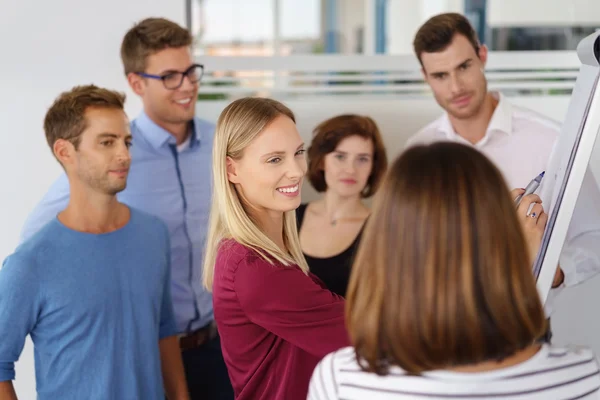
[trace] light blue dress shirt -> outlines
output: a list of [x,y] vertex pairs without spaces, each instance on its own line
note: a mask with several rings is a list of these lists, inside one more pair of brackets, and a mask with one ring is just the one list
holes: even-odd
[[[157,216],[165,222],[171,236],[171,273],[172,283],[171,292],[178,332],[183,333],[197,329],[213,321],[212,295],[204,289],[201,282],[202,266],[211,200],[212,174],[212,149],[215,125],[195,117],[189,146],[179,152],[174,136],[153,122],[146,114],[142,114],[131,122],[132,142],[131,153],[132,161],[126,189],[116,196],[124,203]],[[21,233],[21,241],[25,241],[56,217],[57,213],[66,208],[69,200],[69,182],[64,172],[54,183],[27,219]]]

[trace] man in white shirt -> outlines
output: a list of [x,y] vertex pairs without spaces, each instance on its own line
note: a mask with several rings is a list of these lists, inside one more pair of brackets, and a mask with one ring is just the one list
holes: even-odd
[[[446,112],[409,139],[406,147],[445,140],[454,141],[474,146],[494,162],[503,174],[510,188],[524,188],[534,178],[546,169],[557,138],[560,133],[560,124],[536,112],[512,104],[499,93],[488,91],[484,69],[488,54],[487,46],[480,44],[474,29],[462,14],[447,13],[431,17],[418,31],[413,42],[414,51],[421,64],[423,75],[432,90],[437,102]],[[600,272],[600,256],[597,244],[600,240],[600,211],[591,199],[598,199],[598,189],[593,176],[588,168],[565,243],[546,306],[547,315],[551,314],[551,299],[556,296],[559,288],[576,285]]]

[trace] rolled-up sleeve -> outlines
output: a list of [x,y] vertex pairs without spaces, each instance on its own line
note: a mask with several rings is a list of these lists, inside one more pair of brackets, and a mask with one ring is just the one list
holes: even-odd
[[15,379],[14,363],[18,360],[23,349],[26,337],[33,329],[41,310],[41,306],[39,286],[39,280],[35,271],[35,266],[24,257],[13,255],[7,258],[0,269],[0,381],[9,381]]

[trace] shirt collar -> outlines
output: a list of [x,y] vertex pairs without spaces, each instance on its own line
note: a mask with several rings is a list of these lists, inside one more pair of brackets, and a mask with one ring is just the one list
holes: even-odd
[[[157,149],[161,148],[166,144],[177,146],[175,137],[166,130],[157,124],[156,124],[143,110],[135,121],[135,122],[139,130],[152,146]],[[202,136],[199,124],[195,116],[194,119],[190,122],[192,129],[189,148],[194,148],[200,145]]]
[[[510,102],[506,100],[505,96],[498,92],[491,92],[491,94],[499,101],[493,113],[484,137],[479,143],[484,144],[490,135],[499,132],[509,135],[512,135],[512,115],[513,111]],[[455,132],[450,121],[448,114],[444,112],[438,130],[443,133],[448,140],[456,140],[460,137]]]
[[492,92],[492,96],[494,96],[498,101],[497,106],[493,114],[488,127],[488,132],[500,132],[504,133],[511,136],[513,132],[512,127],[512,119],[513,110],[510,102],[506,100],[505,96],[498,92]]

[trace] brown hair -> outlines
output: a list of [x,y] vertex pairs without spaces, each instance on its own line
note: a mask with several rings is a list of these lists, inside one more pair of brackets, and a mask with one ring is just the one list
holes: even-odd
[[124,36],[121,46],[121,57],[125,74],[140,72],[145,72],[148,56],[168,48],[177,48],[187,46],[191,46],[193,42],[192,36],[188,30],[169,20],[162,18],[147,18],[134,25]]
[[387,157],[384,144],[378,126],[370,117],[351,114],[347,114],[334,117],[323,122],[316,127],[313,132],[313,139],[308,150],[308,178],[315,190],[322,193],[327,190],[324,174],[324,157],[335,150],[339,143],[348,137],[356,135],[372,141],[374,149],[372,172],[362,193],[362,197],[366,198],[372,196],[376,191],[387,168]]
[[444,13],[432,17],[421,26],[415,36],[413,43],[413,47],[415,54],[421,63],[421,56],[424,52],[429,53],[440,52],[446,49],[451,43],[457,33],[462,35],[468,39],[477,54],[479,54],[480,43],[477,34],[467,18],[460,14],[456,13]]
[[51,150],[58,139],[62,139],[70,141],[77,150],[82,132],[87,128],[87,122],[85,116],[85,112],[90,108],[107,108],[124,110],[125,94],[92,85],[86,85],[84,86],[77,86],[66,92],[61,93],[51,106],[45,115],[44,124],[44,129],[47,141]]
[[386,374],[390,365],[396,365],[413,374],[433,370],[503,358],[531,345],[544,334],[547,323],[531,269],[532,263],[507,185],[498,169],[482,153],[461,144],[444,142],[410,148],[394,162],[378,194],[355,261],[348,289],[346,311],[349,333],[361,366],[367,371]]

